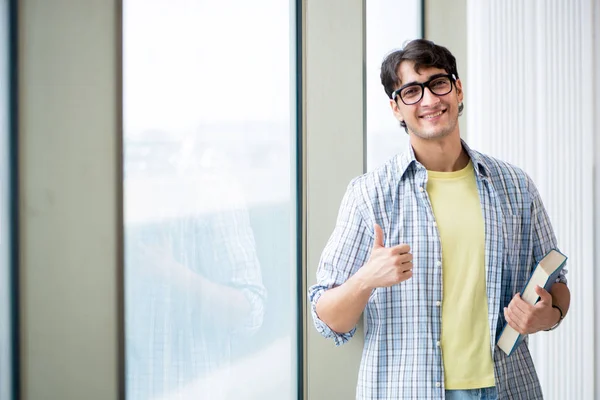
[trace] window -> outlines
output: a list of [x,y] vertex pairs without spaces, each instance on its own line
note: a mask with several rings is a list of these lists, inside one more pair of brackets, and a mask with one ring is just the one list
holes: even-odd
[[298,384],[297,267],[296,137],[295,3],[275,0],[213,2],[176,0],[125,0],[124,5],[123,35],[125,261],[126,387],[127,399],[240,399],[295,398]]
[[0,1],[0,132],[0,400],[7,400],[12,398],[12,356],[12,321],[11,317],[12,297],[10,251],[11,253],[10,229],[11,225],[10,216],[10,158],[9,90],[10,86],[9,71],[9,34],[8,1]]
[[382,164],[397,153],[405,151],[408,141],[408,136],[393,115],[389,103],[389,99],[383,89],[380,79],[381,64],[386,55],[393,50],[402,48],[405,42],[422,37],[422,1],[410,0],[378,0],[367,2],[366,11],[366,97],[367,135],[367,169],[371,170]]

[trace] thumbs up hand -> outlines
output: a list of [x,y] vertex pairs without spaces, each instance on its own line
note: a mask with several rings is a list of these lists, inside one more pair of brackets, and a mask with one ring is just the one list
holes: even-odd
[[382,228],[377,224],[374,225],[375,237],[373,248],[369,260],[359,271],[362,280],[369,288],[388,287],[399,283],[411,278],[413,265],[412,260],[413,258],[408,244],[400,244],[389,248],[384,246]]

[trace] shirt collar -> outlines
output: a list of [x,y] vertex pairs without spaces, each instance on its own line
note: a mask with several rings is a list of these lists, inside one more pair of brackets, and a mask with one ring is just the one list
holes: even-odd
[[[465,141],[461,139],[461,142],[463,147],[469,156],[474,166],[475,172],[478,178],[486,178],[490,177],[490,169],[486,164],[481,154],[473,150],[467,145]],[[415,167],[422,166],[416,159],[413,148],[409,139],[408,146],[408,151],[403,153],[398,156],[398,167],[401,179],[403,179],[410,166],[414,164]]]

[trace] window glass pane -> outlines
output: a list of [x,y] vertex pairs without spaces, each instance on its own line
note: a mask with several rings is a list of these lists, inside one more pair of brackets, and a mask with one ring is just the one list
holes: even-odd
[[10,399],[12,395],[12,379],[11,362],[12,358],[11,333],[11,319],[10,250],[11,246],[9,232],[10,226],[9,209],[10,205],[9,144],[9,97],[8,40],[8,0],[0,0],[0,400]]
[[380,80],[381,63],[387,54],[402,47],[406,41],[421,37],[422,13],[421,5],[422,0],[371,0],[366,2],[366,91],[367,95],[366,104],[367,126],[367,169],[372,170],[383,163],[396,154],[405,150],[408,143],[408,136],[392,113],[388,97],[385,93]]
[[298,358],[296,234],[296,93],[294,3],[278,0],[245,1],[171,0],[124,0],[124,173],[126,296],[126,390],[128,399],[285,399],[297,397]]

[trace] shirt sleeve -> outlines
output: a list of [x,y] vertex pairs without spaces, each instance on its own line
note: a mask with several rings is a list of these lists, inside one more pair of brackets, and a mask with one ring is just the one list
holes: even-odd
[[243,208],[221,212],[215,219],[211,230],[214,250],[212,251],[215,261],[215,267],[219,273],[226,273],[222,276],[214,276],[215,282],[221,282],[242,292],[250,307],[250,311],[242,320],[238,321],[235,333],[247,335],[254,333],[261,327],[263,321],[267,292],[263,284],[260,264],[256,252],[256,245],[247,210]]
[[360,209],[360,203],[356,195],[354,186],[351,181],[344,196],[339,212],[335,228],[327,243],[321,256],[317,272],[317,283],[309,288],[308,294],[311,305],[311,312],[317,331],[327,338],[332,338],[338,346],[348,341],[355,333],[356,327],[345,333],[338,333],[329,328],[319,317],[316,311],[316,305],[323,293],[327,290],[341,285],[359,269],[368,259],[373,243],[373,228],[369,228]]
[[[528,176],[529,189],[532,199],[532,208],[531,213],[532,217],[533,251],[534,260],[537,264],[551,249],[558,249],[557,241],[550,220],[538,191],[532,180]],[[564,267],[560,272],[555,282],[567,284],[566,274],[569,272]]]

